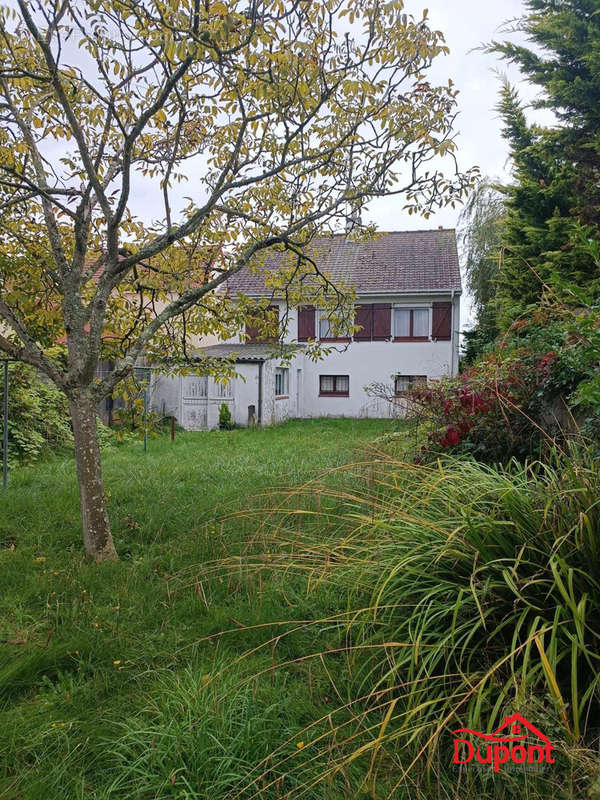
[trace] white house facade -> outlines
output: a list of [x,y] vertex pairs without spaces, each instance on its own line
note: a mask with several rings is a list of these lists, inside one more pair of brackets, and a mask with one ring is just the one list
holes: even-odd
[[[263,299],[268,296],[271,312],[286,320],[286,330],[280,345],[257,341],[256,332],[249,327],[230,340],[201,348],[198,356],[234,360],[237,375],[226,386],[200,374],[171,377],[154,374],[151,390],[152,406],[161,413],[173,415],[185,429],[210,429],[218,426],[219,406],[226,402],[237,425],[274,424],[290,418],[335,417],[386,417],[393,413],[393,406],[387,401],[369,395],[364,389],[375,383],[388,385],[399,398],[414,381],[435,380],[458,372],[461,282],[454,230],[441,230],[382,233],[370,242],[352,242],[344,236],[326,237],[315,242],[319,269],[332,279],[352,285],[356,293],[355,324],[361,328],[350,337],[332,338],[326,313],[310,306],[287,308],[284,300],[268,295],[261,272],[240,272],[229,281],[228,292]],[[310,340],[319,340],[332,351],[317,362],[310,359],[303,351]],[[265,272],[277,269],[277,254],[265,264]]]

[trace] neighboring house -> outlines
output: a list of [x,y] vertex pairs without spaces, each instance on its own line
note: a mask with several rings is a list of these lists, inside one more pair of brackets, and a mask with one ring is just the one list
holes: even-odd
[[[242,271],[228,280],[229,293],[269,300],[272,311],[288,321],[283,345],[296,348],[287,364],[272,344],[259,342],[251,326],[226,342],[201,348],[198,355],[235,360],[238,376],[225,386],[199,374],[174,377],[154,374],[151,393],[153,407],[160,412],[174,415],[185,429],[216,428],[220,403],[227,402],[236,424],[273,424],[289,418],[334,417],[388,417],[394,412],[391,403],[367,395],[365,387],[376,382],[391,385],[399,398],[414,381],[431,380],[458,373],[461,281],[454,230],[437,230],[381,233],[371,242],[354,242],[341,235],[324,236],[313,244],[319,268],[335,282],[353,286],[357,296],[354,323],[362,328],[351,337],[332,339],[327,314],[313,307],[285,308],[285,301],[274,296],[265,288],[264,271]],[[318,339],[335,349],[319,361],[310,360],[302,351],[305,342]],[[277,252],[268,259],[263,270],[275,271],[282,256]]]

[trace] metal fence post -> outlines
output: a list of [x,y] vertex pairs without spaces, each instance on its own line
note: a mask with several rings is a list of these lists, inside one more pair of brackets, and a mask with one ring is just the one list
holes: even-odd
[[144,391],[144,451],[147,452],[148,446],[148,384],[146,384]]
[[4,359],[4,393],[3,424],[3,466],[2,483],[4,488],[7,488],[8,472],[8,411],[9,407],[8,400],[8,360]]

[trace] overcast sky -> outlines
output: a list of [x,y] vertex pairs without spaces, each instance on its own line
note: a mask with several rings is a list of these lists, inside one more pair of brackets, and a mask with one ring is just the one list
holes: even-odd
[[[450,55],[438,57],[429,73],[430,82],[445,84],[450,77],[459,91],[458,102],[459,115],[456,121],[459,169],[464,170],[476,165],[484,175],[508,179],[507,146],[500,133],[500,122],[494,109],[497,102],[500,85],[499,72],[506,73],[511,81],[519,86],[522,97],[529,101],[535,94],[529,85],[521,83],[518,71],[499,59],[475,49],[485,42],[505,38],[500,29],[506,21],[522,15],[526,11],[522,0],[405,0],[405,11],[421,20],[424,7],[428,8],[430,26],[442,32],[450,49]],[[444,209],[426,219],[418,216],[410,216],[401,209],[405,202],[401,197],[392,196],[371,202],[363,218],[368,223],[374,222],[379,230],[402,230],[443,227],[456,227],[460,209]],[[130,205],[133,212],[147,221],[157,215],[155,194],[144,191],[143,183],[138,176],[133,185]],[[467,300],[463,305],[463,322],[467,322],[469,305]],[[182,196],[190,193],[188,186],[183,184],[180,192]],[[8,0],[9,5],[15,6],[15,0]]]
[[[502,61],[480,51],[472,51],[484,42],[504,38],[499,30],[505,21],[522,15],[525,9],[522,0],[504,0],[500,3],[492,0],[406,0],[406,10],[419,18],[424,7],[428,8],[431,27],[441,30],[451,51],[449,55],[439,57],[430,74],[432,79],[444,82],[450,77],[460,92],[458,99],[459,114],[456,125],[459,134],[457,139],[459,167],[465,169],[475,165],[479,166],[483,175],[507,177],[507,146],[500,133],[500,124],[493,106],[497,103],[500,83],[498,71],[508,74],[511,81],[518,84],[520,76],[519,72]],[[365,221],[375,222],[380,230],[395,230],[439,227],[455,227],[460,210],[445,209],[438,212],[427,220],[403,212],[401,198],[384,198],[371,204]],[[520,89],[526,99],[532,98],[531,87],[524,86]]]
[[[523,99],[529,102],[535,95],[535,89],[524,83],[518,70],[493,56],[474,49],[493,39],[519,40],[513,33],[509,38],[500,31],[506,21],[522,15],[525,11],[523,0],[428,0],[406,0],[406,11],[418,17],[427,6],[431,26],[443,32],[451,52],[448,56],[441,56],[431,69],[430,77],[444,83],[449,76],[460,91],[458,98],[459,115],[456,122],[459,166],[461,170],[477,165],[483,175],[509,179],[508,147],[500,132],[500,123],[494,108],[497,102],[500,83],[499,73],[504,73],[518,88]],[[365,221],[375,223],[380,230],[406,230],[457,226],[460,209],[442,209],[427,219],[402,212],[402,201],[393,197],[372,202],[364,217]],[[474,323],[470,298],[464,293],[461,305],[461,329],[468,329]],[[548,115],[536,112],[536,118],[541,120]]]

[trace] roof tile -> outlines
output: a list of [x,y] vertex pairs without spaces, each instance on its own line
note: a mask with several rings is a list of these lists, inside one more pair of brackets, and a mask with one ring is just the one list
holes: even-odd
[[[357,293],[403,293],[433,291],[461,291],[461,282],[455,231],[451,229],[378,233],[374,240],[363,242],[348,240],[344,234],[320,237],[312,242],[306,253],[314,258],[321,271],[328,273],[334,282],[352,285]],[[282,262],[283,256],[282,252],[273,252],[259,271],[243,270],[229,279],[228,286],[231,292],[255,296],[265,294],[265,273],[276,271]]]

